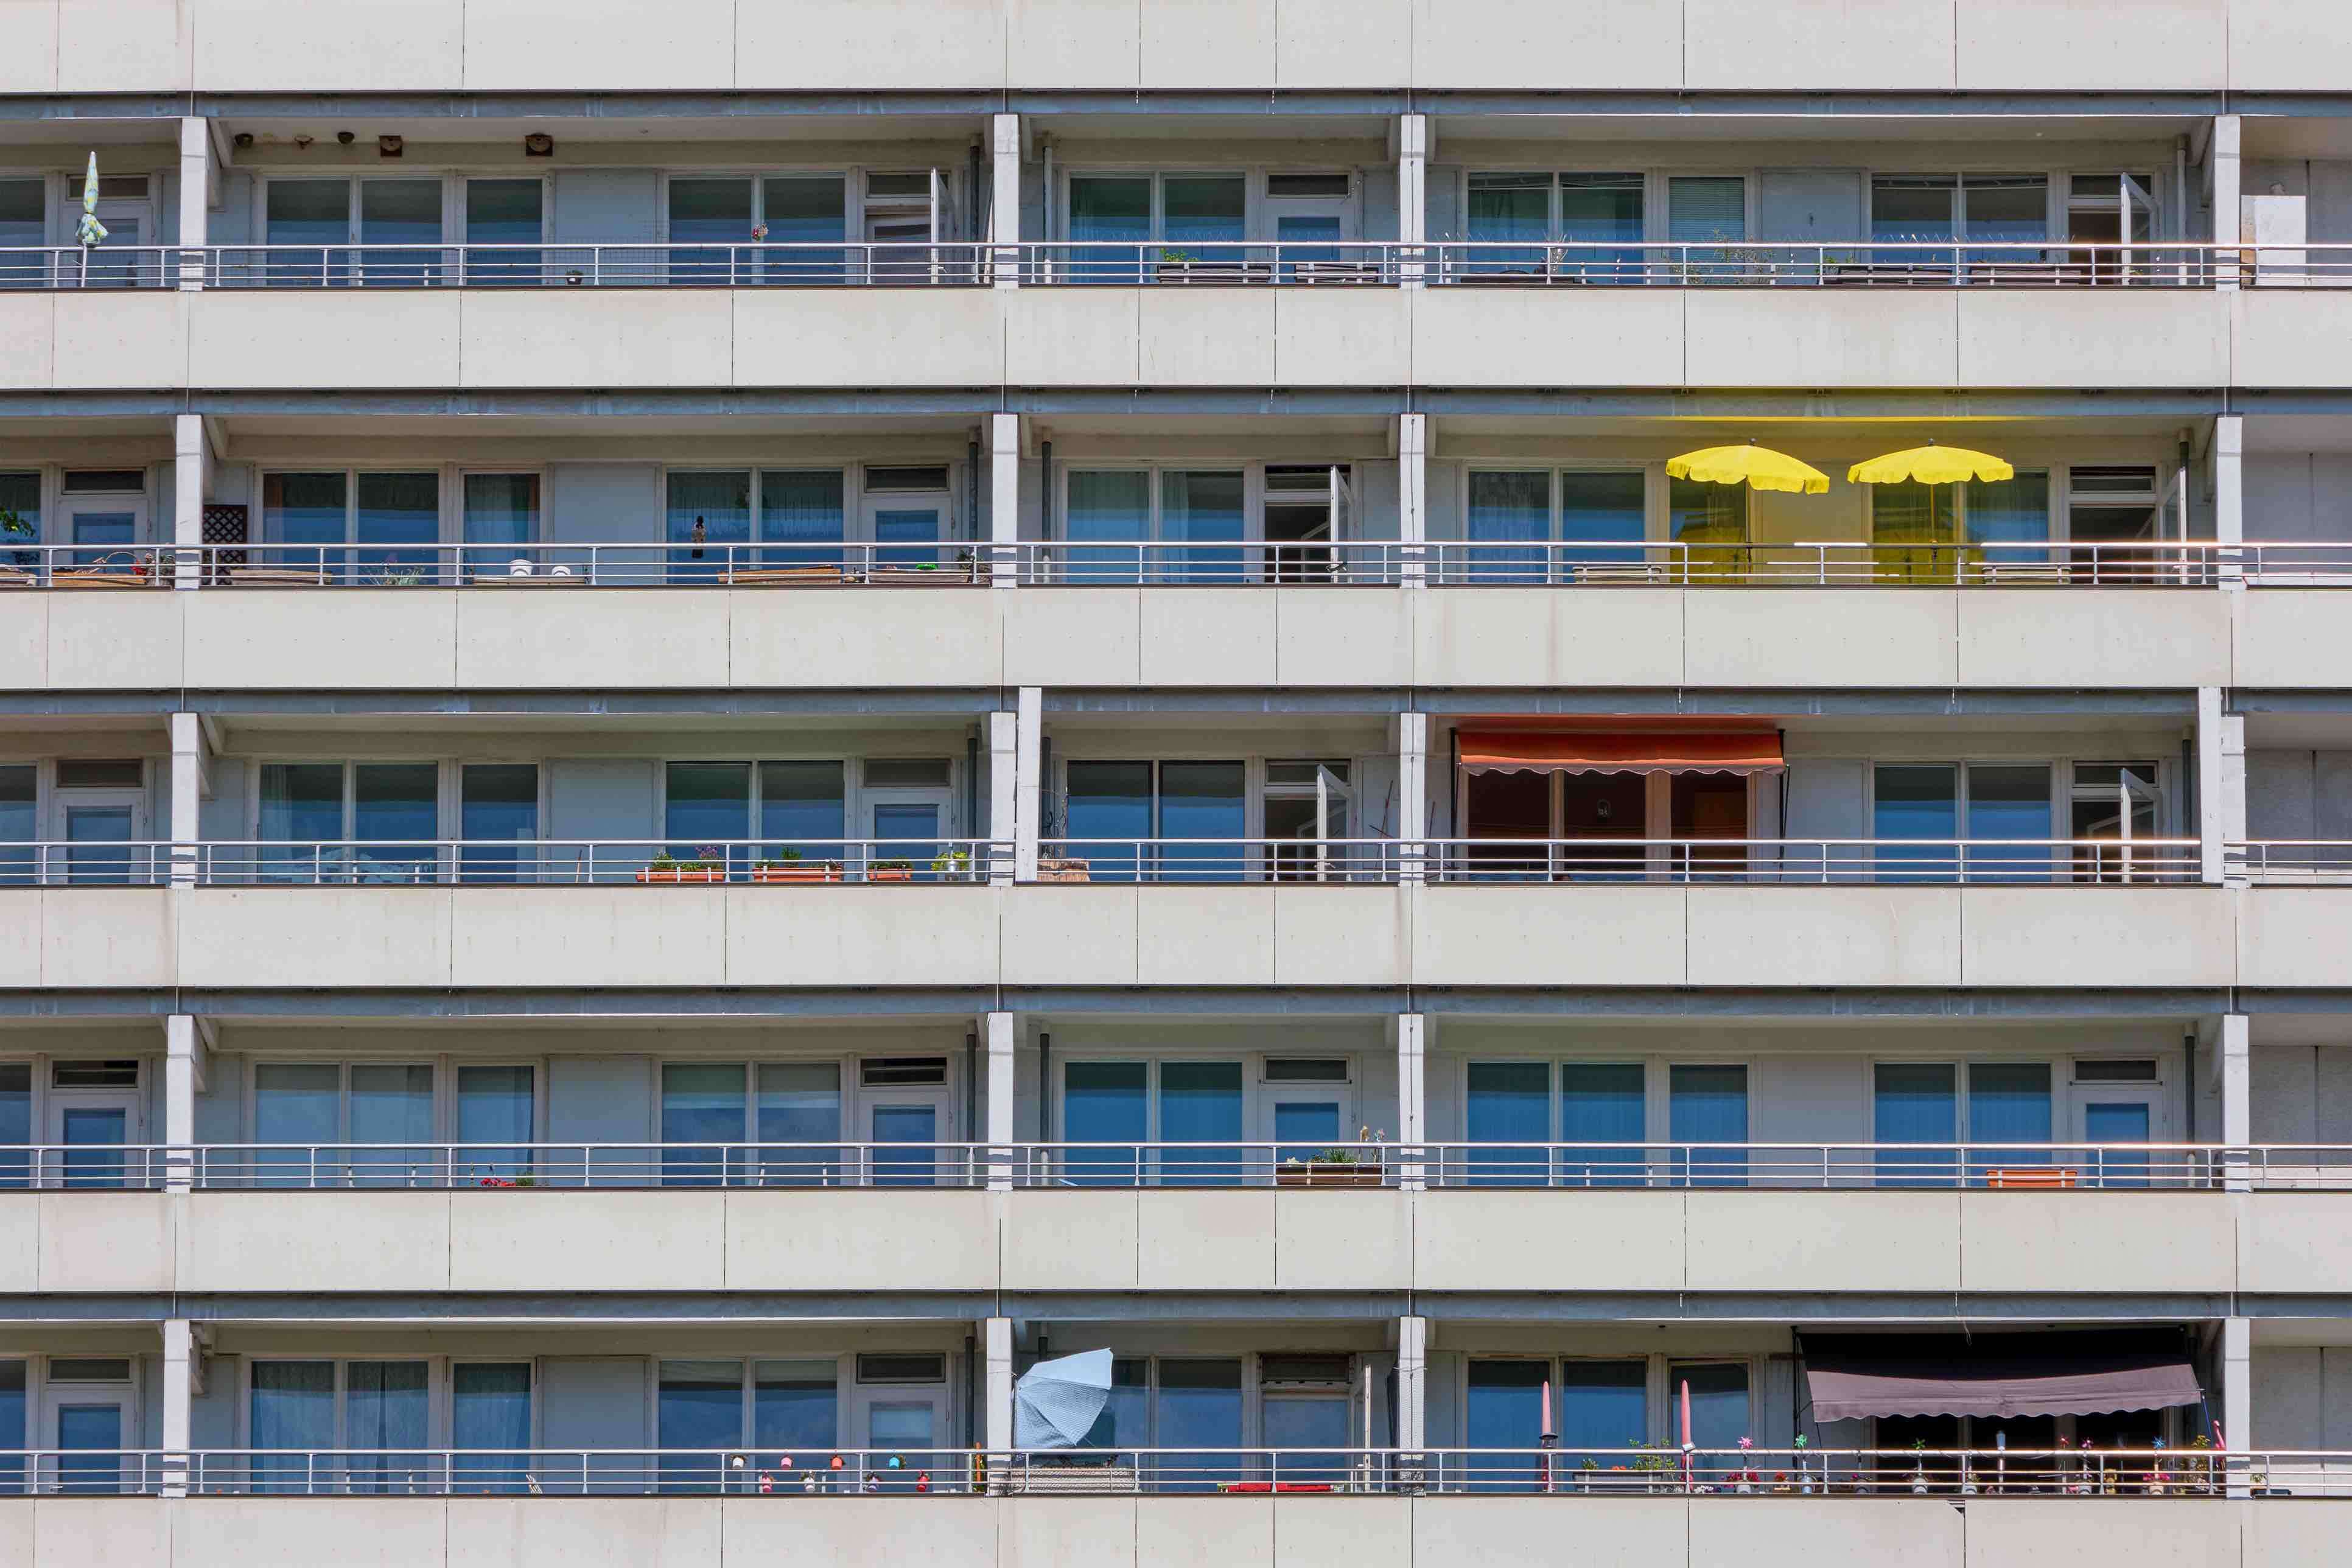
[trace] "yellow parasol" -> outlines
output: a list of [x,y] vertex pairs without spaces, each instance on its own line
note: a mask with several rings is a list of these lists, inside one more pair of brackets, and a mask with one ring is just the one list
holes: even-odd
[[1755,489],[1805,494],[1826,494],[1830,477],[1794,458],[1751,443],[1743,445],[1710,447],[1668,458],[1665,469],[1671,478],[1728,485],[1745,484]]
[[2011,462],[1990,455],[1964,448],[1947,448],[1933,444],[1888,454],[1850,467],[1848,482],[1877,485],[1913,482],[1932,486],[1964,482],[1969,480],[2004,481],[2013,479],[2015,470]]

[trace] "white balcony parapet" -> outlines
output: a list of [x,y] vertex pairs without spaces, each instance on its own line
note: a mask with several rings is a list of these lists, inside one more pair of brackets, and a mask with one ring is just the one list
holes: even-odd
[[[1328,1495],[1613,1498],[1730,1496],[1781,1499],[1887,1496],[2096,1498],[2187,1500],[2224,1497],[2339,1499],[2352,1497],[2352,1451],[2137,1447],[1781,1448],[1725,1447],[1565,1448],[1244,1447],[1013,1450],[543,1448],[478,1450],[445,1448],[200,1449],[184,1455],[191,1494],[266,1498],[652,1495],[713,1495],[741,1499],[865,1496]],[[0,1494],[155,1495],[167,1455],[156,1450],[0,1451]]]
[[0,287],[178,289],[184,275],[215,289],[715,287],[719,288],[1085,286],[1208,287],[1720,287],[2115,289],[2352,286],[2352,243],[2309,243],[2291,248],[2192,241],[1736,241],[1732,242],[1389,240],[751,242],[266,244],[0,247]]

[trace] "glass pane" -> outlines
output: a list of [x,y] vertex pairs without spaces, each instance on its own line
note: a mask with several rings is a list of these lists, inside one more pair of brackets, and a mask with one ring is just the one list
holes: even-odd
[[374,250],[362,254],[361,264],[364,279],[373,285],[421,286],[443,281],[443,255],[436,247],[443,237],[441,181],[436,180],[368,180],[359,181],[360,237],[369,247],[407,246],[418,248]]
[[261,768],[258,837],[271,845],[287,847],[259,851],[265,874],[288,879],[316,879],[336,876],[344,860],[343,851],[334,847],[344,837],[343,767],[338,763],[266,763]]
[[1191,542],[1241,540],[1244,528],[1244,476],[1239,472],[1168,472],[1160,474],[1160,539],[1164,544],[1156,560],[1155,580],[1185,582],[1235,582],[1243,577],[1243,553],[1237,549],[1181,549],[1175,546]]
[[[2023,839],[2046,841],[2053,837],[2052,769],[2046,764],[1990,765],[1971,763],[1967,770],[1968,806],[1967,837],[1972,840]],[[2051,849],[2028,846],[1969,848],[1967,862],[1972,879],[2002,881],[2048,881],[2055,879],[2061,868]]]
[[798,868],[814,876],[840,870],[846,828],[844,763],[835,762],[794,762],[760,763],[761,814],[759,834],[764,841],[759,853],[772,873]]
[[356,1184],[396,1185],[412,1179],[432,1180],[437,1173],[437,1160],[430,1145],[436,1142],[433,1068],[428,1065],[354,1064],[351,1069],[348,1166]]
[[769,469],[761,474],[760,538],[772,546],[757,552],[758,564],[768,567],[839,569],[845,563],[845,552],[836,547],[845,537],[844,475],[838,470],[792,471]]
[[1343,1142],[1339,1107],[1335,1100],[1312,1101],[1276,1100],[1273,1108],[1274,1132],[1277,1146],[1275,1156],[1277,1163],[1313,1161],[1320,1152]]
[[1144,251],[1140,245],[1089,244],[1086,242],[1149,240],[1150,234],[1151,179],[1148,176],[1073,176],[1069,181],[1068,237],[1074,243],[1070,254],[1071,274],[1078,281],[1133,283],[1141,279]]
[[1152,833],[1152,766],[1150,763],[1071,762],[1066,764],[1066,830],[1071,841],[1065,852],[1089,863],[1091,880],[1134,881],[1141,862],[1142,844]]
[[[1675,1065],[1670,1068],[1669,1139],[1676,1144],[1746,1144],[1748,1137],[1747,1069],[1743,1065]],[[1743,1150],[1692,1150],[1677,1155],[1693,1186],[1743,1185],[1748,1164]]]
[[[1873,837],[1879,840],[1950,840],[1958,837],[1958,768],[1940,764],[1883,764],[1875,767]],[[1957,852],[1949,844],[1891,845],[1881,842],[1872,851],[1882,879],[1904,881],[1950,879],[1958,870]]]
[[[343,543],[348,532],[346,477],[340,473],[271,473],[263,478],[263,537],[266,541],[291,545],[320,546]],[[271,552],[267,564],[320,574],[331,580],[339,580],[345,557],[341,551],[311,548]]]
[[[2049,237],[2048,180],[2042,175],[1968,175],[1963,181],[1962,205],[1967,236],[1973,240],[2015,243],[2042,241]],[[1971,252],[1971,259],[1990,259],[2000,257],[2000,252]]]
[[[527,544],[538,539],[540,515],[540,484],[536,474],[465,474],[463,537],[467,543],[492,546]],[[494,572],[504,568],[498,550],[468,552],[468,563],[478,570]]]
[[870,1141],[878,1145],[914,1145],[920,1151],[898,1153],[877,1149],[873,1158],[873,1184],[878,1187],[935,1185],[938,1174],[938,1110],[933,1104],[874,1106],[870,1119]]
[[1549,238],[1552,175],[1526,174],[1473,174],[1468,178],[1468,238],[1485,247],[1472,252],[1463,269],[1471,272],[1515,272],[1539,268],[1543,258],[1540,243]]
[[[1744,543],[1748,535],[1748,491],[1746,487],[1669,478],[1669,537],[1696,546]],[[1689,552],[1694,574],[1738,569],[1738,552],[1694,549]]]
[[[0,179],[0,288],[38,286],[49,278],[49,260],[39,252],[46,243],[46,192],[43,181],[37,179]],[[0,1486],[6,1486],[5,1475],[0,1477]],[[21,1482],[21,1469],[16,1474]]]
[[1746,239],[1746,180],[1741,177],[1674,177],[1668,182],[1669,237],[1678,243],[1736,243]]
[[[1467,1447],[1478,1448],[1526,1450],[1537,1447],[1542,1433],[1542,1392],[1553,1371],[1550,1362],[1474,1360],[1467,1366],[1465,1423]],[[1532,1489],[1541,1480],[1540,1460],[1522,1453],[1507,1459],[1480,1461],[1471,1490]]]
[[1164,179],[1162,193],[1165,248],[1192,254],[1204,260],[1232,259],[1234,253],[1213,248],[1219,241],[1229,245],[1244,239],[1245,180],[1244,176],[1170,175]]
[[[1591,541],[1615,544],[1645,539],[1645,477],[1641,471],[1622,471],[1563,472],[1559,477],[1561,498],[1560,539],[1567,542]],[[1580,550],[1565,552],[1562,559],[1569,564],[1641,562],[1645,552],[1637,548]]]
[[[1950,1064],[1916,1063],[1880,1063],[1874,1067],[1874,1142],[1883,1144],[1949,1144],[1958,1141],[1958,1069]],[[1879,1156],[1875,1166],[1881,1185],[1948,1185],[1956,1174],[1950,1154],[1941,1151],[1912,1156]]]
[[457,1073],[457,1141],[461,1144],[462,1175],[480,1185],[510,1185],[530,1173],[532,1154],[525,1146],[535,1141],[534,1068],[526,1065],[460,1066]]
[[[7,550],[8,545],[34,545],[41,540],[41,476],[37,472],[0,472],[0,559],[26,568],[37,565],[40,557],[27,552]],[[0,255],[0,287],[6,286],[9,259]]]
[[1636,248],[1643,237],[1644,177],[1639,174],[1560,174],[1561,238],[1575,246],[1562,258],[1563,272],[1600,282],[1632,282],[1641,279],[1641,252]]
[[[1140,1143],[1149,1140],[1148,1064],[1141,1062],[1072,1062],[1065,1064],[1062,1102],[1062,1140],[1073,1143]],[[1076,1185],[1125,1186],[1135,1181],[1139,1163],[1134,1152],[1086,1150],[1066,1154],[1065,1178]]]
[[[667,1145],[735,1145],[746,1137],[746,1068],[736,1064],[667,1064],[662,1072],[661,1140]],[[729,1166],[728,1150],[713,1147],[667,1148],[663,1154],[664,1183],[673,1185],[716,1185]]]
[[694,1456],[663,1459],[659,1480],[663,1491],[717,1491],[725,1476],[726,1452],[742,1442],[744,1416],[743,1367],[734,1361],[667,1361],[659,1363],[656,1445],[665,1450],[701,1450]]
[[1351,1468],[1342,1453],[1299,1452],[1353,1448],[1353,1414],[1348,1395],[1335,1394],[1267,1396],[1263,1400],[1260,1441],[1275,1452],[1276,1473],[1269,1479],[1282,1484],[1328,1487],[1349,1480]]
[[698,581],[720,578],[730,565],[743,564],[750,557],[737,557],[725,547],[749,542],[751,528],[751,474],[747,471],[669,474],[667,481],[667,536],[673,547],[667,552],[669,578],[673,581]]
[[838,244],[847,237],[845,180],[839,176],[794,176],[766,179],[763,190],[763,214],[770,245]]
[[1670,1363],[1668,1391],[1679,1438],[1679,1405],[1687,1387],[1691,1410],[1690,1440],[1701,1451],[1696,1469],[1724,1472],[1743,1468],[1738,1447],[1740,1437],[1751,1436],[1747,1367],[1738,1363]]
[[60,1136],[68,1150],[64,1158],[64,1185],[69,1188],[118,1188],[123,1185],[127,1172],[121,1147],[127,1141],[128,1112],[119,1108],[68,1108],[61,1114]]
[[265,1147],[255,1152],[257,1183],[266,1186],[300,1186],[335,1180],[340,1156],[332,1147],[340,1143],[340,1070],[332,1065],[259,1063],[255,1066],[255,1139]]
[[1241,1175],[1236,1150],[1207,1146],[1234,1144],[1244,1140],[1243,1069],[1238,1062],[1163,1061],[1160,1067],[1160,1142],[1171,1145],[1160,1154],[1161,1185],[1232,1185]]
[[[872,514],[876,544],[936,543],[941,537],[941,512],[938,506],[878,509]],[[877,548],[874,553],[876,566],[908,569],[935,569],[943,563],[943,552],[935,548]]]
[[349,1474],[351,1489],[357,1492],[411,1493],[429,1489],[426,1474],[431,1456],[415,1451],[428,1443],[426,1363],[420,1361],[350,1363],[345,1366],[345,1445],[352,1450]]
[[[341,178],[326,179],[270,179],[266,187],[266,240],[271,246],[342,246],[350,241],[351,182]],[[315,277],[318,261],[310,263]]]
[[1570,1062],[1561,1066],[1561,1142],[1594,1146],[1564,1150],[1560,1157],[1563,1181],[1580,1185],[1640,1185],[1647,1179],[1646,1155],[1641,1146],[1645,1141],[1645,1069],[1642,1063],[1601,1063]]
[[668,855],[677,861],[703,868],[732,868],[730,862],[745,858],[742,850],[730,847],[728,843],[750,838],[752,765],[747,763],[674,763],[667,764],[665,822]]
[[0,886],[32,884],[37,875],[35,853],[29,847],[37,837],[37,768],[32,764],[0,765]]
[[[1543,1062],[1473,1063],[1466,1068],[1465,1137],[1473,1144],[1548,1144],[1550,1141],[1550,1066]],[[1549,1167],[1546,1152],[1540,1148],[1472,1150],[1467,1155],[1474,1184],[1503,1184],[1546,1180]]]
[[501,846],[533,842],[539,835],[539,771],[536,763],[466,763],[461,770],[460,837],[467,842],[462,852],[463,873],[467,881],[508,883],[520,880],[527,865],[524,852]]
[[[767,1361],[752,1363],[752,1461],[765,1469],[787,1460],[808,1482],[823,1472],[840,1439],[836,1366],[832,1361]],[[788,1489],[781,1474],[774,1477],[778,1489]]]
[[[254,1490],[265,1493],[303,1492],[313,1486],[312,1456],[332,1448],[335,1443],[334,1363],[324,1361],[288,1362],[255,1361],[250,1367],[249,1440],[256,1450],[296,1450],[285,1455],[257,1454],[252,1461]],[[333,1489],[331,1471],[319,1490]]]
[[668,184],[667,209],[671,281],[684,283],[728,283],[735,278],[737,265],[755,259],[748,251],[752,224],[752,182],[747,178],[673,179]]
[[940,827],[940,807],[934,804],[880,804],[873,807],[872,825],[874,843],[870,870],[926,871],[941,852],[937,838]]
[[354,850],[353,878],[360,880],[392,881],[420,879],[429,875],[436,853],[433,843],[437,832],[438,763],[362,763],[353,765],[353,838],[362,846]]
[[1969,1065],[1968,1075],[1968,1132],[1969,1142],[1979,1146],[1973,1158],[1972,1174],[1980,1179],[1990,1170],[2011,1166],[2042,1166],[2051,1162],[2051,1152],[2044,1148],[2003,1149],[1985,1146],[2012,1141],[2023,1145],[2047,1145],[2053,1141],[2052,1068],[2048,1063],[1978,1063]]
[[[1469,477],[1468,541],[1486,546],[1500,542],[1547,541],[1550,533],[1550,474],[1544,472],[1506,471],[1473,471]],[[1522,550],[1482,548],[1466,552],[1465,568],[1449,575],[1487,582],[1542,582],[1547,577],[1547,552],[1540,548]]]
[[119,1492],[126,1477],[123,1467],[123,1412],[120,1403],[59,1405],[57,1416],[59,1448],[71,1457],[58,1459],[58,1490],[70,1495],[100,1495]]
[[64,837],[70,847],[67,851],[67,879],[77,884],[129,884],[137,867],[131,843],[135,815],[129,805],[113,806],[79,805],[66,808]]
[[2048,560],[2048,552],[2037,549],[1999,550],[2000,544],[2046,544],[2050,532],[2049,473],[2020,470],[2007,481],[1968,481],[1965,504],[1969,542],[1984,547],[1983,559],[1989,562],[2038,563]]
[[769,1184],[829,1184],[840,1180],[842,1122],[841,1069],[835,1063],[777,1064],[758,1065],[754,1135],[760,1144],[811,1145],[784,1152],[763,1150],[759,1157],[762,1181]]
[[[1872,183],[1872,237],[1888,242],[1947,242],[1954,237],[1955,178],[1951,176],[1882,176]],[[1920,259],[1916,255],[1890,250],[1880,259],[1898,264]]]
[[457,1453],[453,1462],[455,1480],[461,1492],[520,1493],[530,1489],[531,1369],[528,1363],[458,1363],[452,1366],[451,1442]]
[[19,1456],[27,1447],[26,1363],[20,1360],[0,1360],[0,1492],[14,1493],[24,1491],[27,1477],[24,1459]]
[[1245,874],[1247,847],[1235,842],[1247,833],[1244,770],[1243,763],[1174,762],[1160,763],[1158,835],[1162,840],[1206,840],[1210,842],[1163,844],[1160,849],[1162,880],[1227,879]]
[[542,238],[543,184],[539,179],[476,178],[466,181],[466,239],[482,245],[532,244]]
[[[31,1161],[26,1148],[33,1142],[31,1075],[29,1064],[0,1064],[0,1188],[21,1188],[30,1184]],[[0,1427],[0,1451],[7,1447],[5,1426]],[[7,1367],[14,1363],[0,1361],[0,1377],[4,1377]]]
[[1149,1360],[1139,1357],[1114,1359],[1110,1394],[1102,1413],[1077,1447],[1089,1449],[1132,1448],[1149,1447]]
[[1125,548],[1069,548],[1065,551],[1065,576],[1073,581],[1137,579],[1150,553],[1137,543],[1150,538],[1150,475],[1142,470],[1073,471],[1068,475],[1065,535],[1070,542],[1114,541]]
[[1598,1362],[1568,1360],[1561,1366],[1558,1420],[1559,1445],[1571,1468],[1589,1454],[1601,1466],[1629,1463],[1622,1451],[1648,1440],[1647,1362],[1640,1360]]
[[[424,473],[362,473],[357,476],[356,541],[363,545],[432,544],[439,539],[439,475]],[[360,550],[354,556],[362,580],[396,586],[432,581],[435,559],[433,552],[377,549]]]
[[[1154,1405],[1157,1447],[1181,1450],[1233,1449],[1240,1447],[1243,1436],[1242,1363],[1237,1360],[1161,1361]],[[1235,1479],[1235,1458],[1213,1452],[1183,1452],[1160,1455],[1149,1461],[1162,1491],[1213,1491],[1217,1480]]]

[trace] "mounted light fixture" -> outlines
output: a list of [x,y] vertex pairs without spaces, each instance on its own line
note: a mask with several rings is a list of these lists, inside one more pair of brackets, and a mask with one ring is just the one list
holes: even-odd
[[254,133],[247,132],[236,132],[232,139],[234,146],[238,149],[249,149],[255,144]]
[[526,156],[538,157],[548,157],[553,155],[554,144],[551,135],[541,132],[527,133],[523,140],[523,146]]
[[347,130],[337,132],[336,139],[339,144],[348,146],[353,143],[356,140],[355,133]]
[[398,158],[404,155],[404,140],[403,136],[393,134],[383,134],[377,137],[377,151],[383,158]]

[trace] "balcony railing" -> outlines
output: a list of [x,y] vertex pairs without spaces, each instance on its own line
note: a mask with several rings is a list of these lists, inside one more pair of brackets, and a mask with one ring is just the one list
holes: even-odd
[[2201,878],[2201,849],[2194,838],[1957,839],[1657,839],[1591,837],[1571,839],[1452,838],[1427,841],[1426,874],[1431,880],[1471,885],[1522,882],[1807,885],[1875,884],[2043,885],[2188,883]]
[[1253,287],[1443,286],[2118,289],[2352,285],[2352,245],[2317,242],[2291,247],[2185,242],[1974,241],[1706,242],[1605,241],[1161,240],[742,242],[271,244],[12,247],[0,249],[0,289],[177,288],[184,279],[227,289],[972,287],[1011,281],[1024,286]]
[[153,1190],[182,1182],[195,1189],[220,1192],[562,1189],[977,1189],[988,1186],[1041,1191],[1155,1188],[1390,1189],[1550,1188],[1683,1190],[1717,1188],[1825,1192],[1961,1187],[2010,1192],[2215,1190],[2352,1192],[2352,1145],[1990,1142],[1978,1143],[1572,1143],[1464,1142],[759,1142],[284,1143],[0,1145],[0,1191]]
[[819,886],[986,883],[995,872],[1011,875],[1013,846],[977,838],[861,839],[792,844],[772,839],[709,841],[591,840],[227,841],[194,846],[193,877],[199,884],[219,886],[460,885],[487,886],[577,884]]
[[725,1448],[272,1449],[0,1451],[0,1495],[224,1495],[285,1498],[660,1495],[739,1498],[1191,1495],[1253,1497],[1303,1495],[1824,1498],[1906,1496],[2193,1500],[2352,1498],[2352,1450],[2221,1450],[2200,1447],[1873,1448],[1634,1446],[1603,1447],[1080,1448],[1040,1451]]
[[2352,541],[2220,543],[2210,541],[1911,543],[1824,541],[1769,544],[1647,541],[1230,541],[1222,542],[1110,540],[887,543],[848,541],[423,542],[47,545],[0,541],[0,587],[91,589],[941,587],[1260,587],[1431,585],[1461,588],[2166,588],[2352,586]]
[[2313,887],[2352,886],[2352,840],[2308,840],[2234,841],[2224,846],[2224,875],[2271,887],[2309,886]]

